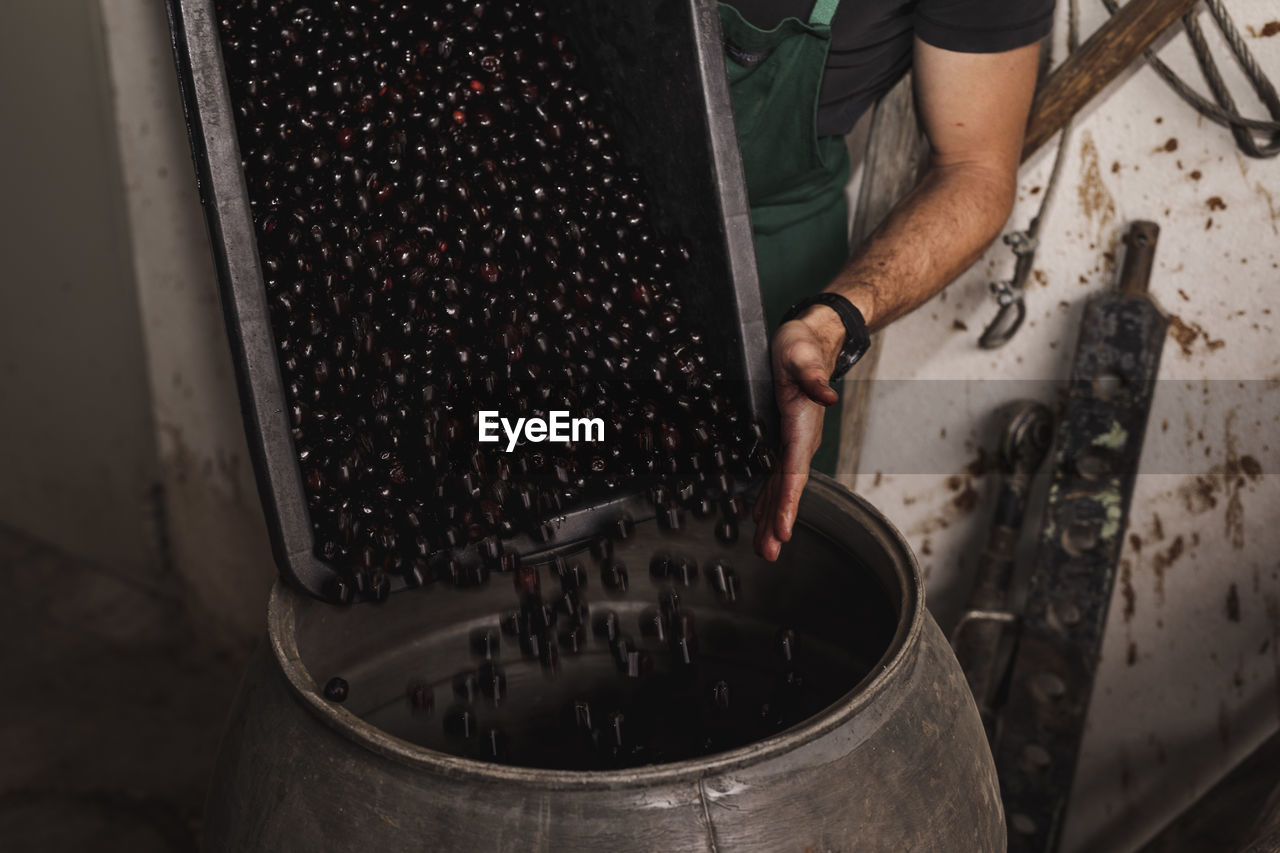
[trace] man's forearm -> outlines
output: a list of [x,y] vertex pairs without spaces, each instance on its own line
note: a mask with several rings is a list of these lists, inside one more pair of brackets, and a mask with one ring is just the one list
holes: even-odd
[[[859,249],[827,289],[845,296],[859,308],[871,329],[879,329],[922,304],[970,266],[1001,231],[1012,206],[1016,175],[999,169],[959,164],[932,166],[912,192],[905,197]],[[806,318],[837,353],[845,332],[832,311],[810,312]]]

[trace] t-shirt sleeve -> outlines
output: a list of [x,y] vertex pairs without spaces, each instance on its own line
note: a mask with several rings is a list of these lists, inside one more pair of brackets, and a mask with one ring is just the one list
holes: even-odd
[[1039,41],[1052,30],[1055,0],[920,0],[914,12],[913,22],[915,34],[926,43],[947,50],[972,53],[992,53],[1015,49]]

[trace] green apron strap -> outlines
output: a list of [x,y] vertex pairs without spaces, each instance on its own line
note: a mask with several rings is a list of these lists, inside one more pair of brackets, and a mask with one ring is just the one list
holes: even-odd
[[[848,258],[848,225],[844,189],[851,169],[843,136],[817,136],[815,119],[831,36],[830,24],[838,5],[837,0],[811,0],[814,4],[809,22],[788,16],[772,30],[759,30],[744,19],[731,5],[720,4],[726,41],[737,47],[762,52],[763,61],[753,65],[741,65],[729,51],[726,60],[733,110],[748,194],[762,304],[771,329],[779,322],[789,306],[801,297],[824,289],[836,276]],[[816,471],[835,473],[842,413],[837,402],[824,415],[822,442],[811,463]]]
[[811,25],[829,26],[833,18],[839,4],[839,0],[817,0],[810,16],[808,23]]

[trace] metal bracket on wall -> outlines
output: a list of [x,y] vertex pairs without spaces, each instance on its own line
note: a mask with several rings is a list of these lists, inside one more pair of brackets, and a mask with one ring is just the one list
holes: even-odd
[[1051,485],[1005,706],[998,721],[995,754],[1009,828],[1009,853],[1049,853],[1057,849],[1076,766],[1106,620],[1168,320],[1147,293],[1159,228],[1152,222],[1134,222],[1125,239],[1127,247],[1119,289],[1090,298],[1085,307],[1065,412],[1057,427]]
[[1008,610],[1010,588],[1014,573],[1016,548],[1021,536],[1032,478],[1044,463],[1052,442],[1053,416],[1047,407],[1037,401],[1017,401],[1008,405],[1004,413],[1005,424],[998,453],[1001,481],[998,501],[985,547],[981,554],[967,609],[953,629],[951,643],[964,670],[990,739],[992,735],[999,694],[1008,667],[1010,638],[1020,620],[1018,615]]

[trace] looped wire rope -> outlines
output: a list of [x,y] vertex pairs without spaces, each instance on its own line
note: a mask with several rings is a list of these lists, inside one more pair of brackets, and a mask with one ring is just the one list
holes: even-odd
[[[1148,48],[1144,52],[1144,57],[1151,66],[1180,97],[1205,117],[1217,123],[1230,127],[1242,151],[1252,157],[1267,158],[1280,154],[1280,99],[1274,85],[1258,64],[1221,0],[1204,0],[1223,37],[1258,97],[1270,112],[1271,120],[1249,118],[1240,114],[1213,57],[1194,9],[1183,16],[1183,23],[1197,60],[1217,103],[1212,102],[1198,93]],[[1273,137],[1261,148],[1254,136],[1255,132],[1270,133]],[[1114,0],[1101,0],[1112,15],[1120,8]]]
[[[1271,120],[1247,118],[1240,113],[1211,53],[1206,38],[1193,10],[1183,17],[1183,25],[1197,60],[1217,104],[1199,94],[1148,48],[1142,53],[1148,64],[1181,98],[1205,117],[1230,129],[1241,151],[1252,158],[1269,158],[1280,154],[1280,95],[1252,54],[1221,0],[1204,0],[1223,37],[1258,97],[1272,116]],[[1037,212],[1026,230],[1008,233],[1003,239],[1017,257],[1012,279],[990,283],[999,308],[997,315],[981,334],[978,344],[985,349],[996,349],[1007,343],[1019,329],[1027,313],[1023,297],[1038,245],[1039,229],[1057,185],[1071,128],[1070,118],[1060,133],[1052,170]],[[1078,12],[1076,0],[1071,0],[1069,8],[1068,54],[1078,47]],[[1101,0],[1109,13],[1114,15],[1120,7],[1114,0]],[[1258,133],[1271,133],[1269,141],[1259,143]]]

